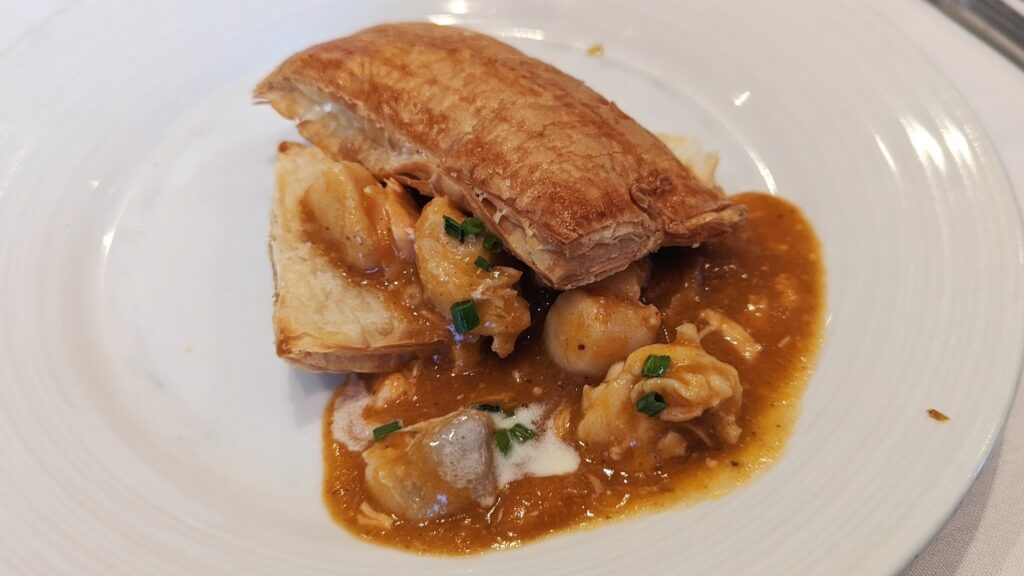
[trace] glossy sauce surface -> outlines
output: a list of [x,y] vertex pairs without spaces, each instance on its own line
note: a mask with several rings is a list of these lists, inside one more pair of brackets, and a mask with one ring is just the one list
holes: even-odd
[[[754,359],[747,359],[717,331],[708,332],[701,341],[707,352],[737,368],[744,390],[739,422],[743,432],[736,446],[719,449],[696,445],[686,456],[663,461],[649,470],[628,469],[587,445],[575,444],[583,462],[572,475],[520,479],[502,489],[491,508],[476,507],[448,517],[417,523],[395,519],[388,527],[366,522],[360,507],[373,500],[363,480],[364,460],[331,436],[333,398],[324,415],[324,499],[333,517],[351,532],[376,543],[432,554],[465,554],[513,546],[563,530],[594,525],[656,507],[721,496],[748,481],[778,459],[799,413],[799,402],[821,344],[825,290],[820,248],[811,226],[796,207],[777,197],[749,192],[732,198],[749,209],[749,223],[731,238],[695,249],[665,249],[652,256],[653,272],[643,299],[657,306],[663,317],[661,341],[670,340],[676,326],[686,321],[705,326],[700,313],[708,309],[722,313],[743,327],[763,349]],[[470,374],[454,375],[450,359],[422,364],[411,379],[415,392],[371,415],[382,421],[401,420],[408,424],[447,414],[479,402],[515,407],[539,402],[569,415],[572,429],[579,420],[581,389],[602,380],[565,374],[547,358],[541,338],[544,314],[556,294],[524,283],[523,292],[532,305],[533,326],[519,337],[514,354],[505,359],[483,352],[478,368]]]

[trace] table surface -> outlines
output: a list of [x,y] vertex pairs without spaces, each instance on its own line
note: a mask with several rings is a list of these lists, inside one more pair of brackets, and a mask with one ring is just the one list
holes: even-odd
[[[1024,491],[1020,486],[1024,478],[1024,394],[1018,394],[1000,441],[995,447],[987,463],[956,513],[930,544],[901,576],[1018,576],[1024,573]],[[993,142],[1013,185],[1019,205],[1024,205],[1024,72],[943,15],[924,0],[862,0],[900,30],[915,44],[923,50],[952,82],[973,109]],[[74,0],[9,0],[0,23],[0,51],[29,31],[34,26]],[[1019,10],[1024,6],[1022,0],[1011,0]]]

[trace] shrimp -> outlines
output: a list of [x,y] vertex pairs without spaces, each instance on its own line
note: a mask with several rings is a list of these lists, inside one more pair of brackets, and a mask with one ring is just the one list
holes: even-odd
[[[675,438],[667,439],[677,424],[689,424],[698,418],[706,417],[719,442],[730,446],[738,441],[741,431],[737,421],[742,399],[742,388],[736,369],[702,350],[695,325],[685,324],[678,327],[675,341],[669,344],[655,344],[642,347],[629,354],[625,361],[613,365],[600,386],[583,388],[582,417],[577,428],[577,438],[586,443],[606,447],[613,459],[631,449],[664,453],[685,453],[685,445]],[[669,363],[663,374],[655,376],[644,376],[644,364],[650,356],[668,356]],[[641,400],[654,397],[661,405],[659,411],[650,414],[639,411]]]
[[[460,241],[446,233],[444,216],[461,223],[466,217],[446,198],[436,197],[425,206],[415,227],[415,256],[420,278],[428,300],[451,322],[451,305],[461,301],[472,300],[476,305],[480,324],[469,332],[468,338],[473,339],[482,336],[493,337],[491,349],[501,357],[505,357],[513,351],[517,336],[530,325],[530,306],[520,294],[516,285],[523,273],[515,268],[491,264],[494,255],[485,249],[480,238],[467,236]],[[478,258],[486,262],[490,269],[486,270],[478,264]]]

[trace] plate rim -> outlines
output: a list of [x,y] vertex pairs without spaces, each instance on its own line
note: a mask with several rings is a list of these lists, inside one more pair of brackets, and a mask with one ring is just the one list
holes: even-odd
[[[945,74],[931,61],[926,52],[893,25],[885,20],[871,7],[863,6],[860,13],[869,15],[878,27],[884,29],[886,34],[901,41],[902,45],[910,49],[916,59],[927,64],[922,69],[941,84],[947,98],[952,98],[958,106],[958,113],[964,115],[974,129],[975,149],[984,160],[985,171],[996,179],[1001,190],[994,192],[1003,195],[1007,195],[1011,204],[1015,209],[1014,228],[1018,251],[1024,250],[1024,217],[1004,163],[987,132],[981,124],[975,112]],[[984,445],[976,467],[969,480],[961,484],[958,497],[946,507],[943,521],[932,527],[913,550],[908,551],[902,569],[909,565],[913,560],[947,523],[961,504],[1003,433],[1009,413],[1020,394],[1020,383],[1024,370],[1024,350],[1020,350],[1016,359],[1016,380],[1009,388],[1009,400],[1002,408],[1000,417],[994,424]],[[84,3],[70,4],[43,20],[0,52],[0,70],[6,69],[10,61],[16,58],[19,51],[32,42],[45,30],[78,11]],[[1018,260],[1018,272],[1024,269],[1024,261]],[[0,110],[0,121],[4,114]]]

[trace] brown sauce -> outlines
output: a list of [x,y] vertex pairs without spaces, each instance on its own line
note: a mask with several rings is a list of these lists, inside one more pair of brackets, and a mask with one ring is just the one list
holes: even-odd
[[[764,349],[754,360],[747,360],[717,332],[708,333],[701,341],[708,352],[738,369],[744,392],[739,422],[743,432],[737,445],[722,449],[700,448],[644,472],[619,471],[600,453],[581,444],[575,446],[583,459],[576,473],[560,476],[522,479],[502,488],[492,508],[478,508],[420,524],[396,519],[389,529],[360,522],[360,505],[373,500],[363,481],[364,465],[361,456],[335,441],[331,434],[333,398],[324,416],[324,499],[333,517],[355,535],[376,543],[429,554],[465,554],[510,547],[565,530],[593,526],[649,509],[722,496],[753,478],[778,458],[798,416],[800,400],[821,344],[825,290],[820,248],[811,226],[796,207],[779,198],[751,192],[732,198],[749,209],[749,223],[731,238],[695,249],[664,249],[652,257],[653,273],[644,297],[663,314],[663,342],[682,321],[700,323],[700,311],[713,308],[741,324]],[[534,325],[519,337],[514,354],[503,360],[485,352],[479,369],[470,375],[453,375],[446,361],[428,364],[414,377],[415,394],[390,406],[385,417],[411,423],[443,415],[477,402],[516,406],[542,401],[551,406],[571,406],[573,426],[579,419],[582,386],[598,384],[601,379],[566,375],[547,358],[541,341],[543,314],[556,294],[524,285],[524,294],[532,303]]]

